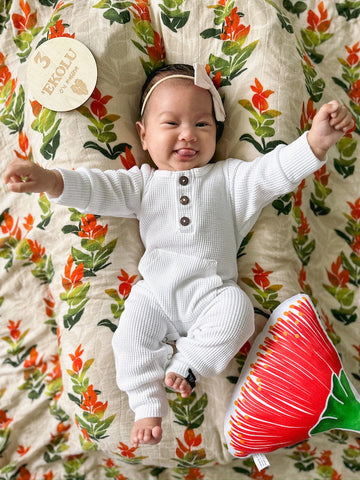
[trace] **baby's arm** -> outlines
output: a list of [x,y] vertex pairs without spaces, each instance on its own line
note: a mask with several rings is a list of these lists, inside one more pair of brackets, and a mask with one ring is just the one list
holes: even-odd
[[314,117],[312,125],[307,137],[309,144],[313,152],[318,159],[323,160],[325,157],[329,148],[339,141],[343,135],[353,127],[354,123],[351,115],[347,108],[335,100],[323,105]]
[[39,193],[46,192],[51,197],[57,198],[62,194],[64,186],[61,174],[56,170],[45,169],[28,160],[16,159],[9,163],[4,175],[4,182],[7,184],[10,191],[18,193],[35,192]]

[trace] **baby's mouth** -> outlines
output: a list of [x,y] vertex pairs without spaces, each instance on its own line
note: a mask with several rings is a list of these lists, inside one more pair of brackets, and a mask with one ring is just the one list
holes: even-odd
[[197,151],[191,148],[181,148],[175,151],[178,156],[182,158],[190,158],[194,157],[197,153]]

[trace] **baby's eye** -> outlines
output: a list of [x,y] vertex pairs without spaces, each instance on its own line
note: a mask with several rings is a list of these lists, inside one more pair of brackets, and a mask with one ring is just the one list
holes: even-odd
[[204,127],[209,126],[209,123],[207,122],[199,122],[195,125],[198,127]]

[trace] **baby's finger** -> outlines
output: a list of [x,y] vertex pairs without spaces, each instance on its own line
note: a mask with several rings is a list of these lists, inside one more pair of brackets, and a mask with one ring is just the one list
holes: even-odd
[[344,133],[348,133],[353,132],[356,128],[356,124],[355,120],[351,117],[351,118],[348,122],[343,128]]
[[345,132],[349,131],[352,127],[353,123],[351,121],[350,123],[346,121],[343,121],[332,127],[337,131],[341,131]]
[[28,166],[26,163],[25,165],[19,162],[14,161],[9,164],[4,174],[4,182],[7,183],[14,181],[21,181],[23,177],[27,175]]
[[18,193],[26,193],[33,192],[34,185],[33,182],[27,181],[22,180],[24,179],[13,178],[9,183],[8,181],[7,187],[11,192]]
[[345,106],[341,106],[337,111],[331,114],[330,125],[335,128],[337,129],[341,129],[345,124],[351,122],[351,116],[349,112]]
[[330,114],[330,115],[333,120],[340,120],[344,118],[349,113],[348,110],[345,105],[342,105],[338,104],[338,108]]

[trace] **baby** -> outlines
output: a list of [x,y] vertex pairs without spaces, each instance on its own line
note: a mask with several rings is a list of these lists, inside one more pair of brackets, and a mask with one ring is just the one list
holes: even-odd
[[270,153],[251,162],[232,159],[213,163],[217,137],[222,127],[225,115],[221,99],[204,68],[198,65],[170,65],[154,72],[144,85],[141,103],[141,116],[137,126],[143,149],[147,151],[157,168],[145,165],[127,170],[108,171],[92,170],[81,167],[76,171],[60,169],[44,169],[34,163],[17,159],[9,164],[4,178],[11,192],[45,192],[53,202],[96,214],[138,218],[141,237],[146,249],[138,268],[143,278],[132,289],[112,343],[115,357],[118,387],[128,393],[130,406],[135,413],[135,421],[131,434],[132,445],[159,443],[162,436],[161,422],[167,412],[168,404],[164,384],[184,397],[190,396],[198,377],[215,376],[222,371],[254,331],[253,307],[248,297],[237,284],[238,277],[236,255],[242,240],[251,229],[263,208],[279,196],[294,190],[301,180],[322,166],[327,152],[353,125],[352,117],[346,108],[335,101],[323,105],[314,118],[311,129],[288,146],[282,145]]

